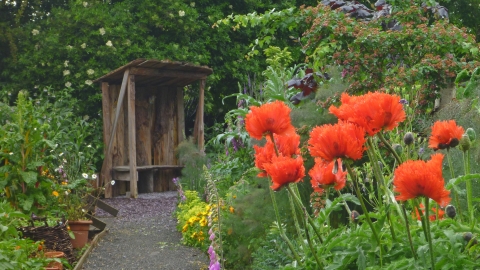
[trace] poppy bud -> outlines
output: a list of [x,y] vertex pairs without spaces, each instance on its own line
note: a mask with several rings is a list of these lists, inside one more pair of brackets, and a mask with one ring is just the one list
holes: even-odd
[[360,214],[355,210],[354,209],[351,213],[350,218],[351,222],[356,223],[358,222]]
[[456,208],[452,205],[447,205],[445,209],[446,213],[447,216],[453,219],[456,215]]
[[404,136],[403,140],[405,144],[405,145],[409,145],[413,143],[414,139],[413,133],[409,132],[407,132]]
[[470,243],[471,241],[472,245],[476,245],[478,242],[473,236],[473,234],[469,232],[465,232],[467,233],[464,233],[463,237],[465,241],[469,243]]
[[401,155],[403,151],[403,147],[399,144],[393,144],[392,147],[397,154],[400,155]]
[[469,150],[470,146],[471,146],[471,142],[468,135],[467,134],[463,134],[460,140],[460,147],[459,145],[460,150],[465,151]]
[[466,131],[466,135],[467,134],[469,138],[472,143],[475,142],[476,138],[476,133],[474,129],[470,128],[469,127]]

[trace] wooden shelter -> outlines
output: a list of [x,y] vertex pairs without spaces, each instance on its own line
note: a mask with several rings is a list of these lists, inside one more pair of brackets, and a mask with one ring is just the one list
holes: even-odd
[[[199,98],[193,136],[200,149],[203,150],[204,142],[203,112],[205,84],[206,79],[213,71],[207,66],[198,66],[181,62],[163,61],[152,59],[137,59],[93,81],[101,83],[105,156],[100,176],[100,186],[104,186],[106,199],[127,192],[128,187],[131,198],[136,198],[139,192],[160,192],[174,189],[171,179],[179,174],[182,166],[175,157],[174,150],[185,137],[184,101],[183,88],[197,81],[200,81]],[[111,180],[115,180],[114,186]]]

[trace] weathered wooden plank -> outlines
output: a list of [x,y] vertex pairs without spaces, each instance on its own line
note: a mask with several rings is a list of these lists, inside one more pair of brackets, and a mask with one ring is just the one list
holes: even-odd
[[150,68],[146,68],[132,67],[131,70],[131,74],[134,75],[148,76],[163,77],[189,78],[190,79],[194,78],[195,79],[202,79],[207,78],[208,74],[200,72],[183,71],[177,70],[162,70]]
[[[112,106],[110,93],[109,89],[109,85],[106,81],[101,84],[102,94],[102,105],[103,127],[103,135],[104,145],[107,145],[112,135],[111,132],[112,121],[111,116],[111,108]],[[97,179],[99,182],[97,186],[102,187],[106,185],[104,183],[111,181],[111,177],[109,173],[103,176],[105,177],[98,177],[101,179]],[[106,186],[105,195],[108,199],[112,196],[111,191],[111,186]],[[105,164],[105,171],[110,171],[112,166],[111,160],[107,160]],[[104,156],[106,156],[107,149],[104,149]]]
[[[136,136],[137,166],[152,165],[152,132],[154,109],[154,101],[150,97],[150,92],[145,89],[138,89],[136,95],[135,109],[136,119]],[[145,172],[139,173],[139,177],[142,181],[138,181],[138,193],[149,193],[153,192],[153,177],[151,171],[147,171]]]
[[96,205],[99,208],[110,214],[115,217],[116,217],[119,211],[119,210],[115,208],[104,202],[104,201],[89,194],[88,196],[88,200],[92,202],[92,205]]
[[[179,169],[181,169],[185,166],[181,165],[148,165],[144,166],[137,166],[137,171],[157,170]],[[130,171],[129,166],[115,166],[112,168],[114,172],[115,171],[123,172]]]
[[129,75],[128,82],[128,97],[127,101],[128,105],[127,107],[128,111],[128,133],[129,151],[128,149],[129,156],[130,178],[130,194],[131,198],[137,198],[138,194],[137,189],[137,179],[138,177],[136,167],[136,143],[135,106],[135,75]]
[[[124,75],[119,96],[119,101],[117,105],[117,110],[118,114],[116,114],[111,129],[109,139],[108,147],[104,153],[105,155],[100,175],[100,181],[104,186],[109,185],[109,181],[105,181],[105,179],[111,179],[109,175],[110,171],[110,167],[107,165],[111,163],[111,153],[114,134],[116,133],[116,129],[121,105],[125,92],[126,87],[127,79],[129,75],[129,69],[125,69]],[[105,193],[105,196],[110,195],[112,194]]]
[[179,87],[178,86],[176,95],[177,101],[177,134],[178,138],[176,144],[176,146],[185,140],[185,126],[184,105],[184,101],[183,88]]
[[101,230],[106,229],[104,228],[108,225],[107,224],[97,218],[96,217],[89,214],[85,215],[91,220],[92,220],[92,225],[97,228]]
[[197,110],[197,115],[195,124],[196,136],[196,142],[198,146],[200,152],[204,152],[204,101],[204,97],[205,83],[206,83],[205,79],[201,79],[203,80],[200,80],[199,99]]

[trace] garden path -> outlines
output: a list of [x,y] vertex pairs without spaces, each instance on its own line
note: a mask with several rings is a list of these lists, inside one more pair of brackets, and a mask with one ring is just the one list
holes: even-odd
[[103,201],[120,210],[117,217],[112,217],[98,209],[96,216],[108,224],[108,231],[89,255],[87,260],[82,269],[87,270],[95,270],[100,269],[104,270],[157,269],[173,270],[183,269],[187,270],[202,269],[208,269],[208,257],[198,249],[184,246],[180,243],[181,235],[176,229],[176,220],[172,214],[175,209],[177,200],[176,191],[170,192],[139,194],[138,200],[122,197],[111,198]]

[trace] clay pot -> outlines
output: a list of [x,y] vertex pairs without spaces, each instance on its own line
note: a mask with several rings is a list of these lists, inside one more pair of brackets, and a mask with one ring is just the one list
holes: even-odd
[[75,239],[71,239],[71,241],[73,248],[83,248],[87,242],[88,238],[89,228],[93,221],[89,220],[80,220],[78,221],[68,221],[68,225],[73,233],[75,237]]
[[[65,256],[64,252],[54,251],[50,251],[52,252],[45,252],[44,255],[47,258],[64,258]],[[62,263],[54,261],[55,262],[50,262],[45,269],[48,270],[63,270],[63,266]]]

